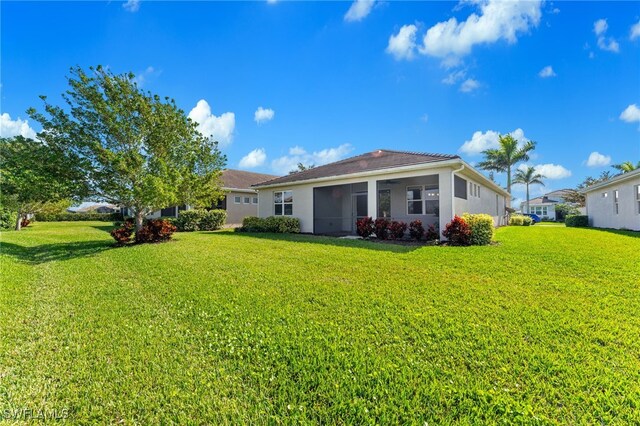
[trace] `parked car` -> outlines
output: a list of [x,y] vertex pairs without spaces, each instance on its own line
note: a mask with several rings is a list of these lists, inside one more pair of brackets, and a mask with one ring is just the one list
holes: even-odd
[[524,214],[522,215],[530,217],[533,221],[533,225],[534,224],[541,222],[541,218],[536,214]]

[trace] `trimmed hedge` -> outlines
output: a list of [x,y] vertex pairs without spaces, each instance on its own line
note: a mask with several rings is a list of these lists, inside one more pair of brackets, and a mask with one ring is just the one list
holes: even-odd
[[45,222],[70,221],[97,221],[112,222],[123,221],[123,217],[121,213],[72,213],[67,212],[63,213],[36,213],[35,218],[36,221]]
[[176,226],[178,231],[182,232],[205,231],[211,231],[219,229],[223,226],[226,220],[226,210],[213,210],[193,209],[179,212],[179,217],[170,221]]
[[467,224],[468,224],[471,231],[470,242],[471,245],[489,245],[493,239],[494,231],[494,225],[493,218],[487,214],[474,214],[464,213],[462,217]]
[[531,217],[522,215],[512,215],[509,221],[509,225],[512,226],[530,226],[533,224],[533,220]]
[[265,218],[260,218],[252,216],[248,216],[243,219],[242,227],[235,230],[239,232],[258,232],[281,233],[300,233],[300,222],[298,218],[279,216],[272,216]]
[[568,227],[588,227],[588,216],[584,215],[568,215],[565,219],[565,225]]

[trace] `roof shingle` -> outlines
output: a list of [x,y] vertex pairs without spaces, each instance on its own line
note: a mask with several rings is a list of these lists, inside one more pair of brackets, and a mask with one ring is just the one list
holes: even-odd
[[247,189],[254,189],[250,186],[276,178],[278,176],[274,175],[257,173],[230,169],[225,169],[222,173],[221,177],[224,188]]

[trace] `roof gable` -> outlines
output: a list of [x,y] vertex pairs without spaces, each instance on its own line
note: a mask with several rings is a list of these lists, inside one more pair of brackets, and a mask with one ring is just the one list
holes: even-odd
[[276,175],[264,174],[244,171],[231,169],[225,169],[221,175],[222,185],[224,188],[245,189],[252,189],[251,186],[276,178]]

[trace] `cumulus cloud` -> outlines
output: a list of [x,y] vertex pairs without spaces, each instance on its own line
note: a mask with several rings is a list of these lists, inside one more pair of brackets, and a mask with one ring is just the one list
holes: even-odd
[[[500,132],[489,130],[485,132],[477,131],[473,134],[471,139],[463,143],[459,150],[461,153],[469,155],[476,155],[488,149],[494,149],[499,147],[499,138]],[[525,136],[524,132],[520,127],[509,134],[517,140],[520,146],[524,145],[529,139]]]
[[255,111],[254,115],[254,119],[257,124],[261,124],[269,121],[273,119],[275,114],[275,112],[273,109],[267,108],[266,109],[261,106]]
[[[572,175],[571,171],[560,165],[550,163],[544,164],[533,165],[537,173],[539,173],[545,177],[545,179],[554,180],[566,178]],[[524,170],[531,165],[525,164],[521,164],[517,169]]]
[[122,7],[126,10],[133,13],[138,11],[140,7],[140,0],[129,0],[124,3],[123,3]]
[[8,138],[20,135],[26,138],[30,138],[32,139],[36,137],[36,133],[29,125],[27,120],[22,120],[18,118],[13,121],[8,113],[2,113],[0,116],[0,137],[4,137]]
[[611,161],[611,157],[606,155],[601,154],[598,152],[592,152],[589,156],[586,165],[589,167],[602,167],[610,165]]
[[610,37],[606,37],[606,33],[608,29],[608,24],[606,19],[600,19],[594,22],[593,30],[597,38],[597,43],[598,47],[602,50],[618,53],[619,51],[619,44],[614,38]]
[[461,70],[457,70],[450,73],[442,80],[442,83],[449,85],[453,85],[457,83],[465,77],[466,77],[466,70],[462,69]]
[[545,67],[537,74],[542,78],[547,78],[554,77],[557,75],[556,74],[553,69],[550,65]]
[[640,108],[635,104],[631,104],[620,114],[619,118],[624,121],[629,123],[636,122],[640,122]]
[[416,47],[416,37],[417,29],[416,25],[411,24],[402,26],[397,34],[390,36],[386,52],[394,56],[396,60],[406,59],[409,60],[414,58],[414,54]]
[[460,91],[466,93],[472,92],[480,87],[480,83],[476,80],[471,78],[469,78],[462,83],[460,87]]
[[630,30],[630,40],[634,40],[638,38],[640,38],[640,19],[636,24],[632,25],[631,29]]
[[274,171],[281,174],[285,174],[297,168],[298,162],[308,166],[313,165],[318,166],[341,160],[347,156],[353,149],[351,145],[347,143],[334,148],[329,148],[309,153],[303,147],[297,146],[290,148],[288,155],[280,157],[272,161],[271,166]]
[[351,5],[344,17],[344,21],[351,22],[360,21],[369,15],[375,3],[375,0],[355,0]]
[[239,167],[245,169],[258,167],[263,165],[267,158],[266,151],[262,148],[258,148],[253,150],[241,159],[239,163]]
[[151,77],[155,75],[155,76],[159,75],[162,71],[157,70],[152,66],[148,66],[144,71],[137,73],[134,79],[138,86],[142,87]]
[[231,143],[235,126],[235,114],[232,112],[225,112],[218,117],[213,114],[209,105],[203,98],[197,104],[189,113],[188,117],[198,124],[198,130],[204,135],[218,141],[221,147],[225,146]]
[[525,33],[539,24],[541,16],[541,1],[511,1],[489,0],[472,2],[480,7],[480,14],[472,13],[465,21],[460,22],[454,17],[444,22],[439,22],[427,30],[420,48],[420,53],[444,59],[454,57],[460,58],[469,54],[475,45],[489,44],[504,40],[511,44],[515,43],[519,35]]

